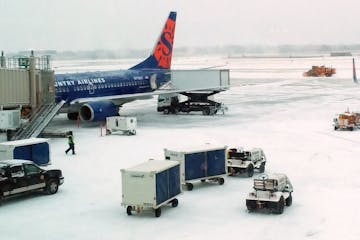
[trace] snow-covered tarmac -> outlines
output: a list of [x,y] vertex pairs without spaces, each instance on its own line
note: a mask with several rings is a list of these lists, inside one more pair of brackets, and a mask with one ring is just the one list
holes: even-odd
[[[156,112],[156,99],[137,101],[124,105],[120,114],[136,116],[138,120],[137,136],[124,136],[120,135],[100,136],[100,128],[97,123],[83,124],[79,128],[63,114],[56,117],[49,128],[55,129],[74,130],[77,155],[65,155],[66,139],[51,139],[51,151],[52,165],[48,168],[60,168],[63,172],[66,181],[57,194],[49,196],[41,194],[29,195],[6,201],[0,208],[0,240],[35,239],[87,239],[154,239],[158,240],[173,239],[224,239],[228,238],[252,240],[295,239],[335,239],[358,240],[360,236],[358,220],[360,213],[360,157],[360,130],[351,132],[334,132],[332,125],[334,115],[347,109],[360,111],[360,87],[352,83],[351,57],[326,58],[244,59],[212,57],[174,59],[173,69],[184,69],[223,65],[231,70],[231,90],[216,95],[216,100],[223,102],[230,108],[226,115],[204,116],[198,113],[178,115],[163,115]],[[163,159],[163,149],[181,146],[201,145],[205,143],[247,148],[262,147],[267,157],[266,172],[282,172],[288,175],[294,187],[293,206],[285,208],[283,215],[278,215],[261,212],[248,213],[245,204],[246,195],[252,188],[252,179],[240,176],[226,178],[224,185],[205,183],[195,184],[192,192],[185,191],[179,197],[178,208],[164,207],[160,218],[155,218],[153,212],[144,213],[128,216],[121,204],[121,177],[120,170],[146,161],[150,158]],[[131,66],[132,62],[55,62],[56,71],[72,71],[88,69],[97,69],[96,65],[109,69],[119,66],[125,68]],[[334,66],[338,73],[330,78],[302,78],[302,72],[316,65]]]

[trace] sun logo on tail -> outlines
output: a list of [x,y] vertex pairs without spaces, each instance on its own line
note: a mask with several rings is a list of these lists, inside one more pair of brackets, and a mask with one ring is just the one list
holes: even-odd
[[158,65],[157,66],[162,68],[169,69],[171,65],[172,53],[174,37],[175,29],[175,21],[169,18],[167,21],[156,46],[154,52],[154,56],[158,63]]

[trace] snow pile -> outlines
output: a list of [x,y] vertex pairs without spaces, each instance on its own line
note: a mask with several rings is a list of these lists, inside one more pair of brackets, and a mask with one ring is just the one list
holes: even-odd
[[[65,155],[66,139],[51,139],[52,168],[61,168],[66,181],[60,188],[58,194],[50,196],[39,194],[8,200],[0,208],[1,239],[116,239],[218,239],[226,238],[261,239],[359,239],[360,231],[356,219],[360,213],[359,144],[360,131],[348,132],[334,132],[331,121],[335,114],[343,111],[348,107],[352,110],[360,110],[360,88],[351,81],[351,58],[299,59],[261,59],[216,59],[208,64],[215,66],[224,61],[231,70],[232,89],[216,96],[216,100],[223,102],[230,108],[226,115],[204,116],[195,113],[187,115],[163,115],[156,112],[156,99],[132,102],[123,106],[121,114],[137,117],[138,123],[137,136],[112,135],[101,137],[99,123],[83,124],[78,129],[75,122],[68,121],[65,115],[60,115],[53,120],[50,128],[74,131],[77,155]],[[195,184],[192,192],[185,191],[179,198],[178,208],[164,207],[161,218],[155,218],[153,212],[138,214],[129,217],[121,205],[121,178],[120,169],[127,168],[151,159],[163,159],[163,149],[187,145],[209,143],[234,147],[241,146],[245,148],[262,147],[267,157],[266,172],[282,172],[287,174],[294,186],[293,205],[285,208],[283,215],[260,213],[248,213],[245,204],[246,195],[252,188],[252,179],[243,176],[227,177],[224,185],[205,183]],[[313,65],[331,65],[337,68],[337,74],[330,78],[304,78],[301,73]],[[177,59],[174,66],[187,66],[188,59]],[[245,66],[246,60],[252,63]]]

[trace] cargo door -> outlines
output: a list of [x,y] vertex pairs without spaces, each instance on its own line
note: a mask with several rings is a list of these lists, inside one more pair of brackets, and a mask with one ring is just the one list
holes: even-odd
[[206,153],[203,152],[199,153],[185,154],[185,180],[188,180],[202,178],[206,176],[206,168],[207,170],[206,161]]
[[180,166],[178,165],[174,167],[173,167],[168,170],[169,174],[169,194],[168,198],[169,198],[173,197],[177,195],[181,192],[180,185]]
[[207,176],[214,176],[223,174],[227,173],[225,171],[225,151],[226,150],[223,149],[219,150],[211,151],[207,152]]
[[36,144],[32,146],[32,161],[39,165],[44,165],[49,163],[49,144],[46,142],[42,143]]
[[229,77],[229,70],[221,70],[220,75],[220,79],[221,77],[220,83],[222,88],[228,88],[230,84]]
[[31,145],[27,145],[25,146],[19,146],[14,148],[13,154],[13,158],[15,159],[32,160],[32,147]]
[[156,204],[158,205],[162,203],[167,200],[168,200],[169,192],[169,188],[168,179],[169,177],[168,170],[161,172],[156,174]]

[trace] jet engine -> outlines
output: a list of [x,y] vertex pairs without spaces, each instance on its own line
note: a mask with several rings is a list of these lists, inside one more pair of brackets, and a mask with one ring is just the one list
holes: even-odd
[[97,101],[93,102],[89,102],[80,107],[80,116],[81,120],[86,121],[102,121],[106,120],[106,117],[114,116],[118,115],[118,108],[113,102],[109,101]]

